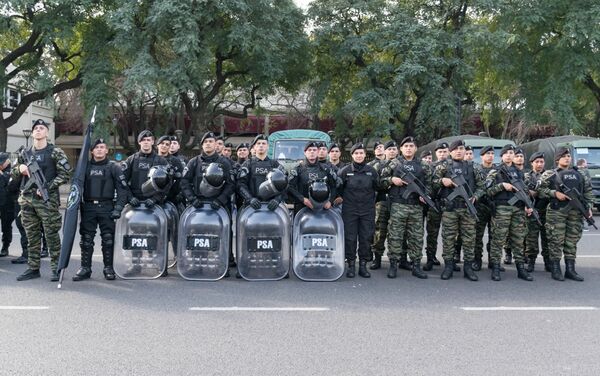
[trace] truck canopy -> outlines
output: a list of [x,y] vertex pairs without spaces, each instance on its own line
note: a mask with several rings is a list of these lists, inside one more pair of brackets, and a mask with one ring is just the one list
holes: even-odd
[[465,143],[466,146],[471,146],[473,150],[475,162],[480,163],[481,161],[480,152],[483,147],[488,146],[493,146],[495,153],[494,163],[500,163],[500,150],[507,144],[515,145],[514,141],[507,139],[497,139],[488,137],[473,135],[461,135],[457,136],[451,136],[439,139],[419,148],[417,155],[424,151],[431,151],[434,156],[435,161],[435,153],[434,151],[437,144],[441,142],[445,142],[449,144],[457,140],[462,139]]

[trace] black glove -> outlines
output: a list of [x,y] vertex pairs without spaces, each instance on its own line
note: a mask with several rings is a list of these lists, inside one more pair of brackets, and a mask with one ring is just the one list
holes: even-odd
[[155,205],[156,204],[153,200],[149,198],[144,201],[144,203],[148,209],[152,209]]
[[203,205],[202,201],[199,199],[194,199],[192,202],[192,206],[194,206],[196,208],[201,208]]
[[111,219],[115,220],[120,218],[121,216],[121,210],[116,208],[115,209],[111,211],[110,216]]
[[256,210],[260,209],[261,205],[261,202],[256,198],[252,198],[250,201],[250,206],[251,206]]
[[271,199],[273,200],[270,200],[267,206],[267,207],[270,211],[274,211],[279,205],[279,201],[275,199]]
[[140,205],[140,201],[136,197],[132,197],[129,201],[129,204],[133,207],[138,207]]
[[213,210],[219,210],[217,209],[221,208],[221,203],[217,200],[213,200],[210,205]]

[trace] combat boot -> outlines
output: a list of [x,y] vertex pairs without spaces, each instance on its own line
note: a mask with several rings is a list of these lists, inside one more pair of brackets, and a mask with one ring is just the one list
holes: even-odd
[[104,278],[107,280],[115,280],[116,277],[115,272],[112,266],[105,266],[103,270]]
[[[488,258],[488,269],[493,270],[493,263],[489,257]],[[501,272],[505,272],[505,268],[502,265],[498,264],[500,273]]]
[[370,278],[371,276],[366,266],[367,262],[366,260],[359,260],[359,270],[358,272],[359,276],[360,276],[364,278]]
[[564,281],[564,277],[561,270],[560,264],[560,260],[551,260],[552,264],[551,277],[555,280],[560,281]]
[[565,273],[564,278],[570,279],[576,281],[583,282],[584,278],[578,274],[575,270],[575,259],[565,259],[565,263],[566,269]]
[[4,257],[8,256],[9,252],[9,244],[7,243],[3,243],[3,246],[1,250],[0,251],[0,257]]
[[512,250],[508,249],[505,251],[505,255],[504,264],[508,265],[512,264],[512,258],[513,260],[512,254]]
[[142,268],[141,265],[137,264],[134,264],[130,266],[124,274],[125,277],[129,277],[137,275],[141,273],[142,272]]
[[535,269],[536,257],[530,256],[532,257],[529,257],[528,265],[527,270],[528,273],[533,273]]
[[49,256],[48,248],[45,245],[41,250],[40,254],[40,258],[45,258]]
[[374,259],[371,264],[370,269],[373,270],[377,270],[381,268],[381,263],[382,255],[375,253],[374,255]]
[[445,260],[444,270],[443,271],[441,275],[441,279],[444,280],[448,280],[448,279],[452,278],[454,269],[454,264],[453,260]]
[[348,264],[347,268],[346,277],[349,278],[354,278],[355,276],[355,261],[353,260],[348,260],[347,263]]
[[441,262],[439,261],[435,255],[433,255],[433,265],[437,266],[441,266]]
[[72,278],[73,281],[80,281],[91,278],[92,271],[91,268],[82,266],[76,273]]
[[28,280],[36,278],[40,278],[40,273],[38,268],[38,270],[34,270],[29,268],[27,269],[26,269],[24,273],[23,273],[17,277],[17,281],[21,281]]
[[533,277],[528,273],[523,262],[516,262],[516,267],[518,274],[518,278],[521,279],[528,281],[533,281]]
[[59,279],[59,274],[56,269],[51,271],[51,276],[50,281],[53,282],[58,282],[60,278]]
[[398,266],[401,270],[402,269],[410,271],[412,270],[412,266],[410,262],[409,262],[407,258],[407,254],[401,254]]
[[433,267],[435,257],[433,256],[427,255],[427,259],[426,263],[423,267],[423,270],[426,271],[431,271]]
[[549,257],[550,256],[545,256],[543,257],[544,263],[544,270],[547,272],[552,272],[552,262]]
[[458,272],[462,271],[461,270],[461,267],[460,266],[456,264],[457,263],[453,261],[453,271]]
[[457,264],[461,263],[461,250],[459,249],[454,251],[454,263]]
[[393,279],[397,277],[397,267],[398,269],[397,260],[395,259],[390,259],[390,263],[387,275],[387,277]]
[[465,260],[464,265],[464,278],[468,279],[471,281],[478,281],[478,277],[474,272],[472,267],[472,263]]
[[482,259],[480,258],[475,258],[473,262],[472,263],[472,270],[475,271],[480,271],[482,266]]
[[17,258],[12,260],[11,261],[12,264],[24,264],[28,262],[28,251],[29,250],[25,249],[20,257]]
[[414,276],[421,279],[427,279],[428,277],[428,275],[421,270],[421,266],[420,261],[413,261],[412,274]]
[[491,264],[492,266],[491,279],[494,281],[500,281],[501,279],[500,272],[501,272],[499,263],[493,263]]

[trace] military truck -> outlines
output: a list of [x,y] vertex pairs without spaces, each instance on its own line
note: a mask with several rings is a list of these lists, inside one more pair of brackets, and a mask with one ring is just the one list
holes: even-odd
[[555,167],[554,154],[557,148],[563,146],[570,147],[572,158],[572,164],[575,165],[579,159],[585,159],[587,162],[588,170],[590,174],[593,191],[595,198],[595,207],[600,209],[600,139],[596,138],[581,136],[569,135],[540,139],[519,145],[525,152],[526,161],[534,153],[539,151],[544,153],[545,165],[545,169],[552,169]]
[[455,140],[462,139],[465,143],[465,145],[472,147],[474,155],[474,162],[481,163],[480,151],[484,147],[489,145],[493,146],[495,152],[494,163],[500,163],[501,160],[500,155],[500,151],[505,145],[510,144],[515,145],[514,141],[507,139],[497,139],[488,137],[473,135],[460,135],[458,136],[450,136],[437,140],[418,148],[417,156],[424,151],[431,151],[433,155],[433,159],[435,162],[435,148],[438,143],[443,142],[450,144]]
[[331,143],[331,137],[326,133],[321,131],[305,129],[296,129],[294,130],[287,130],[274,132],[268,137],[269,145],[268,157],[279,161],[288,171],[297,165],[300,161],[304,159],[304,147],[308,141],[318,141],[325,142],[328,147]]

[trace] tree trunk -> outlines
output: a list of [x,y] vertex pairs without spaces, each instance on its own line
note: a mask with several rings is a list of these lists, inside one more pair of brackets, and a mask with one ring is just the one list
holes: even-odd
[[7,137],[8,135],[7,128],[4,123],[4,119],[0,119],[0,149],[1,153],[6,151],[7,143]]

